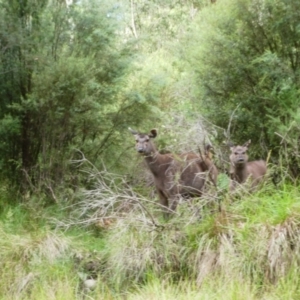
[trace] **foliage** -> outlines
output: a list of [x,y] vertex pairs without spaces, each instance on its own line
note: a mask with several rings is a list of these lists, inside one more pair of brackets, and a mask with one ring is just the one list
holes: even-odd
[[167,0],[163,2],[155,0],[150,2],[143,0],[141,1],[131,1],[131,6],[126,9],[127,13],[130,14],[130,25],[128,26],[132,35],[136,38],[141,40],[142,51],[152,52],[158,49],[167,49],[171,50],[174,40],[185,33],[185,30],[189,23],[195,16],[197,12],[208,4],[208,1],[204,0],[188,0],[184,1],[172,0]]
[[[45,190],[49,197],[56,201],[55,188],[62,184],[77,185],[81,182],[74,169],[68,163],[74,154],[74,149],[78,149],[84,153],[95,163],[105,159],[108,163],[123,164],[118,158],[122,152],[118,149],[123,140],[120,132],[130,124],[137,124],[148,111],[148,103],[141,102],[134,92],[126,89],[126,75],[129,70],[133,49],[118,40],[118,28],[121,24],[115,15],[108,15],[112,11],[108,3],[95,1],[83,1],[68,6],[62,2],[45,1],[36,6],[35,1],[20,3],[2,0],[1,34],[3,42],[1,44],[2,58],[0,66],[1,86],[1,144],[0,148],[1,154],[2,175],[10,178],[11,182],[22,182],[23,190],[30,188],[35,191]],[[147,100],[151,101],[151,92]]]
[[[256,149],[255,156],[266,155],[268,149],[272,149],[273,156],[278,158],[280,150],[280,141],[275,133],[279,128],[278,124],[289,127],[291,122],[296,121],[294,113],[299,107],[299,28],[298,19],[299,3],[291,0],[273,1],[224,0],[219,2],[215,5],[202,10],[197,17],[194,30],[190,32],[186,41],[189,45],[186,52],[187,58],[191,63],[195,81],[195,92],[201,99],[200,103],[206,107],[206,114],[211,121],[222,128],[226,129],[230,123],[230,130],[225,137],[222,131],[219,139],[232,140],[236,143],[243,143],[250,137],[254,144],[261,145],[261,149]],[[289,151],[289,155],[295,158],[293,151]]]
[[[179,36],[184,34],[186,24],[193,18],[199,9],[207,5],[206,1],[187,1],[183,3],[171,1],[164,3],[132,2],[130,7],[125,3],[113,5],[105,1],[82,1],[69,4],[59,1],[44,1],[37,4],[33,1],[19,3],[4,0],[0,2],[3,8],[2,29],[0,33],[4,40],[1,45],[2,57],[0,66],[1,86],[0,131],[1,141],[0,145],[2,178],[8,178],[11,183],[19,185],[23,194],[29,191],[43,194],[54,202],[58,202],[64,186],[76,190],[78,186],[85,184],[85,180],[70,160],[78,161],[83,154],[100,169],[103,161],[110,169],[122,172],[128,169],[125,161],[131,160],[132,155],[126,153],[127,144],[124,140],[124,132],[128,126],[134,127],[144,121],[143,126],[150,124],[161,124],[166,117],[165,112],[171,106],[185,110],[188,91],[181,93],[182,80],[187,81],[184,66],[176,56],[175,45]],[[135,26],[138,36],[127,31]],[[166,37],[163,41],[160,37],[162,32]],[[153,27],[160,34],[154,35]],[[168,15],[168,19],[161,17]]]

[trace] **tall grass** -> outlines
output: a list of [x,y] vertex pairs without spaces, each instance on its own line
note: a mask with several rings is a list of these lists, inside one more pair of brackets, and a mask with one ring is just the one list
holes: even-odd
[[256,193],[247,195],[240,199],[224,203],[221,211],[206,209],[200,204],[194,204],[200,208],[198,218],[192,212],[189,205],[181,205],[177,216],[167,223],[162,222],[154,211],[152,217],[161,227],[150,226],[151,222],[137,217],[135,213],[127,214],[127,218],[120,218],[109,231],[107,235],[107,250],[104,254],[105,266],[105,277],[110,278],[112,286],[118,291],[129,290],[137,285],[150,283],[152,278],[157,278],[161,281],[167,280],[170,282],[191,281],[199,288],[204,288],[206,282],[211,278],[222,281],[228,277],[246,284],[257,293],[264,293],[279,282],[284,282],[292,270],[298,268],[300,262],[299,257],[300,250],[299,213],[300,194],[297,187],[285,185],[279,190],[274,190],[268,185]]
[[[0,299],[7,299],[252,299],[300,299],[300,283],[298,272],[300,264],[300,193],[297,187],[285,183],[277,190],[268,184],[254,194],[246,194],[239,198],[232,199],[223,191],[221,211],[214,205],[211,195],[206,198],[180,204],[177,213],[167,222],[162,219],[159,206],[152,200],[138,194],[119,180],[120,185],[112,184],[101,175],[101,186],[82,194],[82,201],[65,211],[57,214],[35,210],[31,203],[28,207],[22,205],[3,208],[0,217]],[[95,280],[95,289],[88,289],[85,284],[86,280]]]

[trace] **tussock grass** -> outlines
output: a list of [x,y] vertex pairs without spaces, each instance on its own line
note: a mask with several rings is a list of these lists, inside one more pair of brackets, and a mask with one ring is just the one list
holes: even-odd
[[[0,251],[3,256],[12,256],[17,259],[27,263],[39,263],[42,259],[50,263],[51,263],[67,254],[70,249],[70,242],[67,237],[60,236],[51,232],[47,232],[38,236],[25,235],[23,234],[22,236],[18,235],[7,234],[2,230],[0,230]],[[13,253],[10,251],[13,249]]]
[[223,278],[221,281],[220,278],[212,278],[214,279],[205,281],[202,287],[200,288],[193,283],[187,281],[183,281],[177,284],[173,284],[167,281],[160,281],[156,280],[143,287],[137,288],[136,292],[129,293],[125,296],[127,300],[140,300],[144,299],[157,300],[161,299],[166,300],[178,299],[179,300],[192,300],[197,299],[202,300],[213,300],[226,299],[230,300],[235,299],[241,299],[252,300],[257,299],[255,289],[248,283],[235,278]]
[[[49,231],[43,231],[32,233],[23,233],[20,235],[9,233],[3,225],[0,228],[0,254],[1,258],[0,267],[1,272],[0,279],[0,291],[1,299],[15,299],[30,298],[33,289],[41,283],[46,278],[51,278],[57,281],[63,276],[65,276],[68,269],[66,266],[70,266],[68,257],[72,254],[72,241],[68,238],[60,234]],[[59,286],[53,283],[53,287]]]
[[160,276],[162,275],[167,278],[176,276],[180,273],[185,273],[187,268],[187,256],[188,250],[184,245],[184,236],[178,228],[172,226],[160,227],[149,226],[148,222],[142,223],[131,214],[128,219],[120,219],[111,230],[107,238],[106,252],[105,256],[106,264],[105,277],[110,279],[116,288],[120,289],[135,283],[146,283],[148,278]]
[[[41,221],[37,218],[32,219],[33,224],[28,225],[32,211],[24,211],[25,215],[19,218],[22,212],[19,208],[3,210],[0,222],[0,299],[7,299],[126,299],[299,299],[300,283],[297,274],[300,264],[300,193],[297,187],[285,185],[276,190],[267,184],[255,193],[232,199],[222,189],[221,211],[213,199],[221,199],[210,193],[202,199],[181,202],[176,213],[168,222],[162,219],[160,210],[154,199],[149,199],[136,193],[119,178],[118,182],[109,182],[110,178],[101,173],[100,180],[102,189],[90,189],[78,206],[72,206],[72,218],[48,219],[51,225],[37,226]],[[95,289],[89,290],[84,287],[84,281],[93,279],[96,283]],[[58,232],[60,228],[65,229],[64,234]]]
[[[89,226],[101,223],[97,230],[102,231],[106,244],[100,255],[103,263],[100,276],[108,286],[117,291],[129,291],[137,285],[146,285],[154,278],[171,282],[191,281],[197,288],[202,289],[211,278],[219,278],[223,280],[230,278],[247,283],[249,288],[255,290],[254,294],[264,292],[265,287],[279,282],[287,276],[293,268],[297,268],[299,264],[299,230],[300,194],[297,188],[283,184],[276,190],[267,180],[257,192],[250,194],[245,192],[232,199],[226,191],[227,179],[222,177],[220,196],[209,192],[203,198],[182,202],[173,218],[166,222],[162,220],[160,211],[155,199],[151,200],[135,192],[122,179],[118,178],[118,184],[111,178],[117,178],[102,172],[97,178],[95,188],[83,193],[85,198],[77,208],[78,224]],[[114,220],[103,230],[104,220]],[[222,198],[221,212],[216,202]]]

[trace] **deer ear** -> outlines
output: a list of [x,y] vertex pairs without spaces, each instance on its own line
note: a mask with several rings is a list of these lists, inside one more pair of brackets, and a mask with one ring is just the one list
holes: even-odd
[[157,130],[155,129],[151,129],[150,132],[149,137],[151,138],[155,138],[157,135]]
[[128,129],[133,135],[137,135],[138,133],[138,132],[134,130],[129,127]]
[[205,146],[205,150],[208,151],[211,149],[213,149],[213,148],[211,144],[206,144]]
[[235,147],[236,147],[232,141],[229,141],[225,143],[226,145],[227,146],[228,146],[232,153],[234,151]]
[[214,152],[214,149],[212,145],[210,144],[206,144],[205,147],[205,152],[207,153]]
[[207,158],[212,159],[214,151],[214,149],[212,145],[210,144],[206,144],[205,147],[205,156],[206,154]]
[[243,147],[247,147],[248,148],[251,143],[251,138],[250,140],[246,142],[243,146]]

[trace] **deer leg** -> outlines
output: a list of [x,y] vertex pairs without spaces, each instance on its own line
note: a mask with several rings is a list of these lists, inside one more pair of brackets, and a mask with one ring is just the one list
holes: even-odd
[[170,210],[173,212],[175,212],[178,204],[179,200],[178,196],[174,196],[176,197],[173,197],[171,201]]
[[168,205],[169,207],[168,203],[168,199],[164,193],[162,191],[158,190],[157,190],[159,197],[159,201],[162,207],[164,217],[166,220],[169,216],[170,212]]
[[175,212],[178,204],[179,203],[180,195],[184,194],[183,193],[182,189],[177,186],[176,185],[176,189],[175,187],[172,192],[173,192],[172,194],[170,208],[171,212]]
[[179,202],[180,195],[183,194],[183,189],[177,184],[178,185],[174,185],[170,191],[172,196],[171,197],[170,210],[171,212],[175,212],[178,204]]

